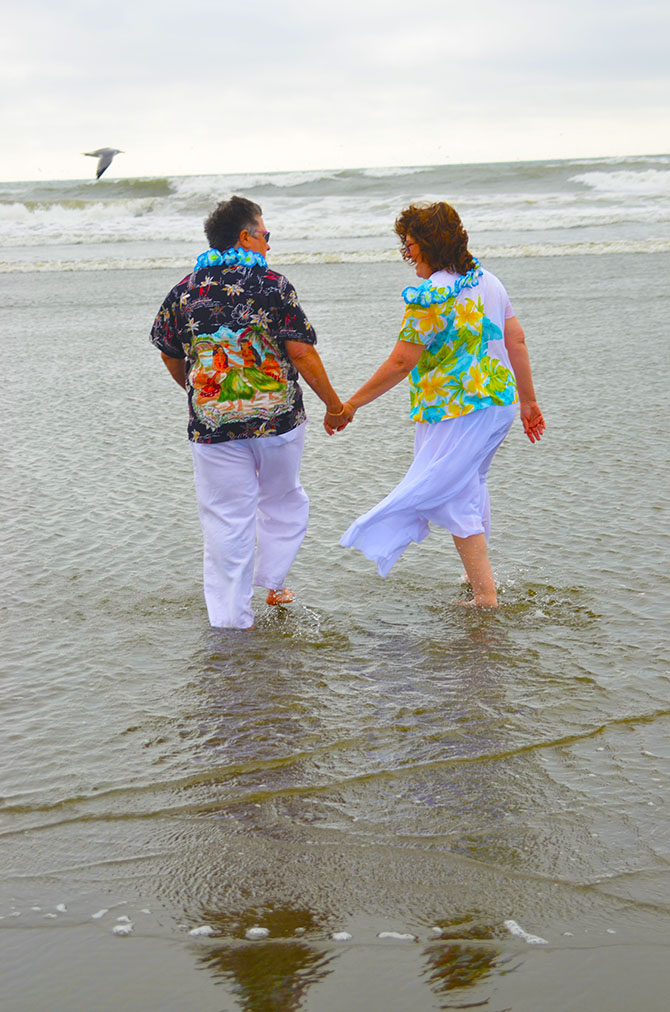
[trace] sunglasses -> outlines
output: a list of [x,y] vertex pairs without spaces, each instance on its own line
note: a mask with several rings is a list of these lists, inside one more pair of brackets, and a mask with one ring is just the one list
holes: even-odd
[[257,229],[253,229],[249,230],[250,234],[257,236],[259,235],[262,236],[265,242],[269,244],[270,236],[270,231],[261,231]]

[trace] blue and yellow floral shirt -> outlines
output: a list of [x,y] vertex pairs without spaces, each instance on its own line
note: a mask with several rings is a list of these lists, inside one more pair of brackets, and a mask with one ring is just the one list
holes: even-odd
[[470,286],[453,295],[453,287],[459,276],[440,270],[416,288],[408,288],[402,294],[407,304],[398,340],[425,345],[425,350],[409,376],[410,390],[410,418],[415,421],[433,423],[453,418],[495,405],[509,405],[517,401],[516,383],[504,342],[504,320],[515,315],[503,284],[489,271],[481,270]]
[[188,436],[191,441],[210,443],[283,434],[295,428],[306,420],[298,374],[284,348],[285,340],[316,344],[316,336],[299,303],[295,290],[285,277],[269,269],[264,262],[250,265],[213,263],[200,267],[174,287],[163,302],[152,328],[151,341],[170,358],[186,359],[186,384],[189,408]]

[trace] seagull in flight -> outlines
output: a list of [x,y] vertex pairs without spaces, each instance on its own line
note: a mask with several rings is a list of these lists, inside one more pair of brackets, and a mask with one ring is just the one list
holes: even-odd
[[89,152],[85,152],[84,155],[92,157],[98,157],[98,161],[96,171],[96,181],[104,173],[111,163],[115,155],[119,153],[124,153],[122,150],[105,147]]

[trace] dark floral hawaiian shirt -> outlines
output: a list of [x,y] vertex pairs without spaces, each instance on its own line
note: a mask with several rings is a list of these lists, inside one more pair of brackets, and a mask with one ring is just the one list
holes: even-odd
[[295,290],[285,277],[265,267],[255,265],[250,267],[217,265],[198,269],[174,287],[163,302],[152,328],[151,340],[166,356],[186,360],[186,384],[189,408],[188,437],[193,441],[208,443],[276,435],[287,432],[306,420],[297,373],[286,352],[284,342],[288,340],[316,344],[316,335],[299,304]]

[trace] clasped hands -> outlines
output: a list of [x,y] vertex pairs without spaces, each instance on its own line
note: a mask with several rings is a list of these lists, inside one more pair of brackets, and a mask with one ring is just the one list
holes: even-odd
[[328,411],[325,413],[323,424],[328,435],[332,435],[337,431],[341,431],[353,420],[356,409],[349,401],[344,401],[340,412],[333,413]]

